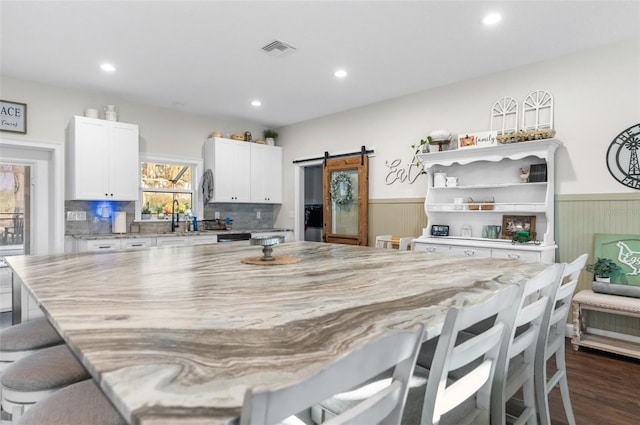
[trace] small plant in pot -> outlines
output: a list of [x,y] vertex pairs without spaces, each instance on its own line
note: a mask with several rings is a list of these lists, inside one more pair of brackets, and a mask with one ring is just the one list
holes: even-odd
[[151,213],[149,205],[149,203],[147,202],[142,209],[141,213],[141,217],[143,220],[147,220],[151,218]]
[[610,282],[610,278],[621,270],[619,266],[613,261],[609,259],[605,258],[598,258],[596,262],[592,264],[588,264],[586,267],[586,271],[593,273],[596,281],[601,282]]
[[274,130],[270,129],[267,129],[263,131],[263,136],[268,144],[272,146],[275,145],[275,141],[278,137],[278,133]]

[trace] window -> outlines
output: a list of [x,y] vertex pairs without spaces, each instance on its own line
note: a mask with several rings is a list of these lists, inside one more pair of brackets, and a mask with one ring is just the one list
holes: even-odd
[[200,163],[186,160],[182,161],[154,156],[141,156],[140,167],[140,198],[141,206],[138,210],[143,220],[170,220],[174,200],[178,200],[177,213],[184,214],[198,215],[199,208],[193,206],[197,204],[198,193],[197,176]]

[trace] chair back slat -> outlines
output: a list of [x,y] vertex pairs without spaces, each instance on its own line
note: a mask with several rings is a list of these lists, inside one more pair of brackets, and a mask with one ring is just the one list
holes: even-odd
[[397,332],[385,335],[354,350],[339,358],[308,378],[280,389],[247,389],[240,420],[240,425],[274,424],[338,393],[349,390],[390,369],[393,370],[391,384],[366,400],[334,418],[334,425],[353,424],[371,421],[378,422],[385,420],[399,423],[408,391],[408,382],[413,372],[418,351],[425,328],[420,326],[413,330]]

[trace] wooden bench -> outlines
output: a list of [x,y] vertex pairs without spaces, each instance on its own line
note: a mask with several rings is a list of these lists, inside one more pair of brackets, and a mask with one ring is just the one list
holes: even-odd
[[640,299],[629,297],[596,293],[591,290],[583,290],[574,296],[572,302],[574,318],[574,328],[572,338],[572,343],[574,350],[578,350],[580,346],[593,348],[613,353],[640,359],[640,337],[633,335],[628,335],[616,332],[611,332],[586,326],[585,314],[587,310],[640,318]]

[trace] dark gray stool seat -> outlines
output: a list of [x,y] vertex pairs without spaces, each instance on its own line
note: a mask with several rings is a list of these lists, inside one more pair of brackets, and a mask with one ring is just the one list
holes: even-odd
[[71,384],[90,378],[88,373],[65,344],[39,350],[13,363],[5,369],[0,379],[2,390],[2,409],[14,415],[20,416],[24,410],[58,390]]
[[85,425],[90,424],[113,425],[126,425],[127,423],[103,394],[93,380],[89,379],[71,385],[59,391],[34,405],[19,419],[16,425]]
[[46,318],[39,318],[33,320],[9,327],[0,331],[0,371],[2,371],[13,362],[30,354],[40,349],[62,344],[63,340]]

